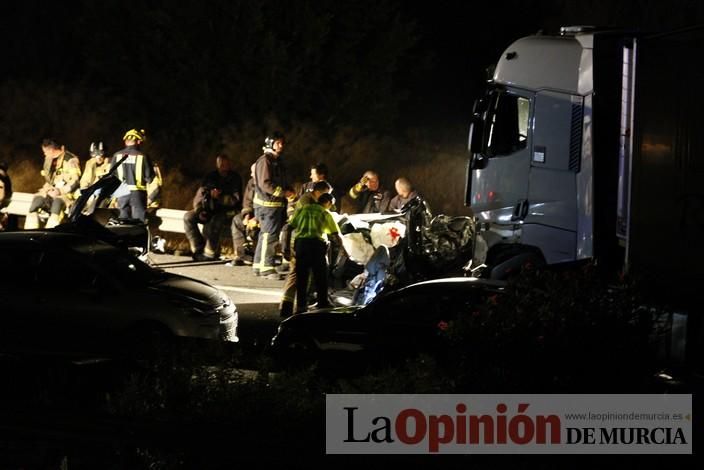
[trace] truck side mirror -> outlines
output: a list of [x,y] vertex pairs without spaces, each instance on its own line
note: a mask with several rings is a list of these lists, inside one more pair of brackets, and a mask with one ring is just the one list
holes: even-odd
[[483,169],[487,166],[488,158],[484,155],[480,153],[473,153],[471,157],[470,164],[470,170],[476,170]]
[[487,106],[487,101],[486,97],[481,97],[476,99],[473,106],[469,132],[468,147],[470,153],[475,154],[482,153],[484,129],[484,116]]

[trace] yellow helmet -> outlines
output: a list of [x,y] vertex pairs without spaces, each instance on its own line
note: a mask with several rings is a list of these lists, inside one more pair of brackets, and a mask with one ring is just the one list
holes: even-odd
[[136,140],[140,142],[142,142],[146,140],[145,131],[143,130],[132,129],[128,131],[127,131],[123,137],[123,140],[126,140],[131,139]]

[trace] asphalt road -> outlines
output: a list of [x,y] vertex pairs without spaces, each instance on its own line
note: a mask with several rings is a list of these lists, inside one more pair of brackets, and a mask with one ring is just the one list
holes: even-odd
[[239,323],[238,334],[242,347],[246,349],[260,349],[269,341],[275,332],[280,320],[278,308],[284,284],[284,280],[271,280],[254,276],[251,266],[227,266],[225,261],[217,262],[194,262],[190,256],[179,256],[153,253],[148,256],[153,265],[167,271],[204,281],[226,292],[236,305],[239,313]]

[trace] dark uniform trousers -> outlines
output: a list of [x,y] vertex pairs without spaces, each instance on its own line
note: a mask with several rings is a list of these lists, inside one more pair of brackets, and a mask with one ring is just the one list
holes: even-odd
[[312,272],[317,294],[318,305],[322,307],[328,303],[327,290],[328,290],[327,271],[327,244],[319,239],[305,238],[300,238],[295,240],[295,250],[296,264],[295,268],[296,276],[296,309],[297,313],[304,312],[307,308],[307,290],[309,274]]
[[203,224],[203,231],[202,234],[197,224],[202,223],[199,218],[199,211],[191,210],[184,215],[184,227],[191,249],[194,254],[204,254],[207,256],[215,258],[220,256],[221,238],[224,229],[227,225],[228,221],[227,213],[223,212],[217,212],[213,214],[208,222]]
[[254,206],[255,216],[258,220],[260,225],[260,233],[253,262],[253,268],[261,272],[266,272],[274,270],[274,261],[276,253],[276,246],[279,240],[279,236],[285,222],[286,212],[285,207],[270,207]]
[[117,198],[118,206],[120,212],[118,216],[122,219],[137,219],[143,222],[145,221],[147,198],[147,194],[146,190],[133,190],[128,194]]

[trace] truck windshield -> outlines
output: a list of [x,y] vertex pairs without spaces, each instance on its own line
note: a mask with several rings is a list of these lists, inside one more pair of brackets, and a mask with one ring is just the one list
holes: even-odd
[[512,94],[504,90],[493,90],[485,118],[484,155],[491,157],[509,155],[527,147],[530,99]]

